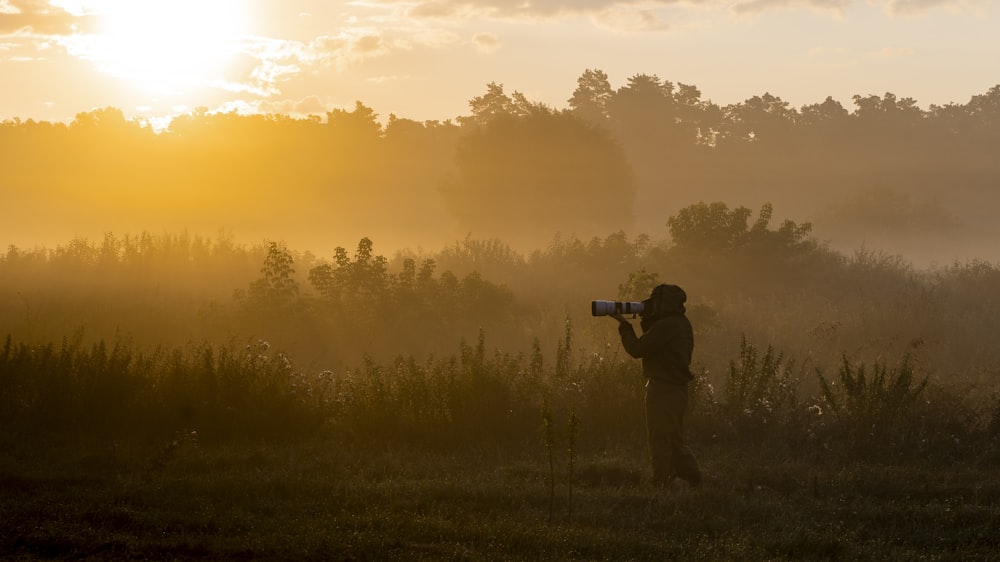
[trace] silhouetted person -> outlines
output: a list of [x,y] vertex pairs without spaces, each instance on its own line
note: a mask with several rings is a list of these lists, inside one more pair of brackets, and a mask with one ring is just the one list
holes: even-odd
[[632,356],[642,360],[643,374],[647,380],[645,401],[648,441],[653,471],[653,483],[670,484],[676,476],[695,486],[701,485],[701,474],[696,460],[686,442],[684,431],[684,420],[688,403],[688,383],[693,377],[689,369],[694,345],[692,326],[685,315],[686,294],[679,286],[663,284],[654,288],[649,299],[645,300],[641,320],[642,336],[638,338],[631,323],[620,314],[610,315],[620,322],[619,331],[624,349]]

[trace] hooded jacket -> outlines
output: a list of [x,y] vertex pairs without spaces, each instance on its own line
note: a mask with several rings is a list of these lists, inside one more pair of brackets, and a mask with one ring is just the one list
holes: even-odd
[[641,337],[637,336],[631,323],[624,322],[619,325],[619,331],[624,349],[631,356],[642,360],[643,374],[646,378],[676,384],[685,384],[693,378],[690,367],[694,344],[693,329],[684,312],[683,300],[669,303],[669,309],[651,317],[643,317],[641,324],[643,333]]

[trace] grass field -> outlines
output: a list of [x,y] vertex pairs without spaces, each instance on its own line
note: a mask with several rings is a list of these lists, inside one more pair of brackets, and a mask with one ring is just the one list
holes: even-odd
[[611,452],[584,455],[575,462],[571,486],[565,459],[557,458],[553,480],[543,446],[527,442],[522,450],[481,448],[443,452],[383,446],[348,446],[318,436],[290,443],[201,444],[196,435],[180,434],[173,440],[159,444],[97,441],[6,440],[0,462],[0,516],[4,527],[0,557],[15,560],[69,559],[410,560],[995,560],[1000,552],[1000,486],[994,462],[879,464],[838,460],[826,462],[820,454],[778,459],[756,448],[709,446],[698,451],[708,481],[694,491],[679,482],[667,490],[647,483],[644,452],[636,444]]
[[[487,251],[515,292],[471,274],[434,273],[432,259],[419,270],[412,259],[394,274],[365,240],[354,259],[308,268],[314,293],[298,292],[290,252],[277,243],[258,253],[221,248],[197,268],[201,246],[151,238],[138,245],[109,238],[107,260],[95,245],[77,244],[73,252],[9,252],[0,262],[0,320],[11,332],[0,344],[0,560],[1000,560],[1000,396],[996,391],[999,268],[976,263],[919,275],[892,260],[844,259],[800,245],[718,259],[669,249],[620,264],[619,242],[609,241],[513,266]],[[663,271],[699,271],[701,300],[689,310],[699,332],[687,428],[707,481],[699,490],[651,486],[644,442],[641,364],[620,351],[613,325],[561,314],[609,291],[568,272],[632,272],[621,295],[646,294],[655,277],[637,266],[650,259]],[[524,294],[535,285],[568,293],[542,307]],[[761,274],[756,292],[744,281]]]

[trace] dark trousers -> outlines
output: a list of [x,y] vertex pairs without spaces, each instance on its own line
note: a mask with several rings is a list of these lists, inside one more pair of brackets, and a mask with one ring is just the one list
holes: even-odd
[[696,460],[686,441],[684,434],[684,420],[688,403],[688,385],[680,385],[649,379],[647,383],[645,400],[648,441],[653,470],[653,478],[655,482],[670,483],[676,476],[696,486],[701,483],[701,474]]

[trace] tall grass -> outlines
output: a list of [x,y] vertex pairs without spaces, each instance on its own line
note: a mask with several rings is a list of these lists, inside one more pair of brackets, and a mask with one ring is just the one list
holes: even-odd
[[[620,449],[643,450],[642,383],[635,361],[613,353],[547,367],[543,356],[510,355],[499,350],[489,352],[482,332],[474,346],[461,342],[455,354],[422,362],[404,355],[387,364],[369,358],[356,368],[339,371],[308,372],[296,367],[293,360],[259,339],[242,346],[200,346],[147,353],[132,351],[127,341],[84,345],[70,338],[59,345],[29,345],[7,338],[0,354],[0,421],[7,433],[94,434],[108,439],[155,435],[163,437],[194,432],[203,440],[283,439],[318,436],[354,445],[401,444],[443,451],[466,448],[547,452],[553,465],[566,463],[571,493],[575,459],[580,455]],[[764,352],[745,339],[721,400],[701,377],[695,382],[690,426],[695,446],[719,442],[738,447],[754,446],[797,455],[865,455],[880,458],[988,458],[996,444],[999,409],[947,390],[927,391],[927,378],[917,375],[906,356],[894,367],[844,361],[834,382],[815,372],[823,392],[813,395],[798,392],[804,372],[782,368],[782,355],[769,346]]]
[[[54,250],[10,248],[0,261],[0,326],[9,334],[0,363],[0,414],[6,427],[24,431],[160,432],[197,431],[202,439],[325,433],[351,443],[410,443],[447,450],[458,446],[535,447],[541,440],[538,413],[546,402],[555,420],[577,419],[579,452],[643,446],[640,364],[621,352],[612,323],[588,317],[587,301],[617,294],[635,298],[660,279],[688,286],[697,341],[690,428],[695,441],[778,447],[793,455],[818,451],[956,457],[989,450],[999,424],[991,396],[999,356],[986,335],[996,333],[996,266],[978,262],[919,273],[899,260],[862,253],[847,259],[803,239],[804,230],[788,240],[759,219],[735,252],[665,244],[620,233],[588,242],[558,239],[548,248],[523,257],[500,243],[469,240],[437,254],[378,256],[370,239],[362,239],[353,255],[339,246],[331,261],[272,242],[250,248],[181,236],[107,237],[97,244],[82,240]],[[905,358],[898,366],[884,358]]]
[[294,371],[287,356],[270,351],[268,342],[258,341],[242,348],[201,345],[186,349],[158,350],[148,353],[134,353],[127,341],[84,345],[79,337],[64,340],[60,346],[17,343],[8,335],[0,359],[0,380],[5,391],[0,399],[0,414],[7,428],[23,432],[89,433],[112,436],[153,433],[169,434],[186,429],[199,431],[204,435],[222,438],[257,435],[287,436],[317,428],[328,415],[323,402],[312,399],[312,387],[302,374]]

